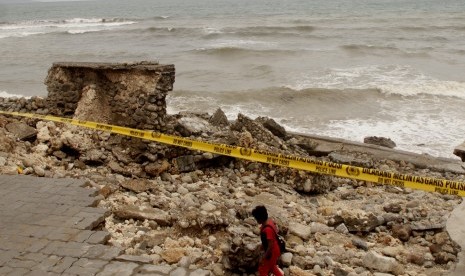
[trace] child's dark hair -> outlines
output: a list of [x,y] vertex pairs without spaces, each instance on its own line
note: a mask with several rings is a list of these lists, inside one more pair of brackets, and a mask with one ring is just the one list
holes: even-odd
[[259,223],[264,222],[268,219],[268,215],[266,207],[262,205],[258,205],[260,206],[256,206],[252,211],[252,214],[253,216]]

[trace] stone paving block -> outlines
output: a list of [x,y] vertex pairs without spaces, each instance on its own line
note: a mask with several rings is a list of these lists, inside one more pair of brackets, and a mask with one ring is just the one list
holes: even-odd
[[33,242],[31,238],[19,236],[11,235],[7,235],[9,236],[2,236],[0,239],[0,249],[6,250],[23,251],[30,246]]
[[13,221],[7,225],[7,227],[2,230],[2,235],[6,234],[7,235],[12,235],[10,234],[16,235],[17,233],[21,233],[26,231],[29,227],[30,226],[29,224],[21,223],[14,221]]
[[78,231],[79,231],[76,235],[69,240],[69,241],[80,242],[86,242],[86,240],[95,232],[93,231],[88,230],[84,230],[74,229]]
[[1,236],[0,239],[0,250],[13,250],[14,245],[15,246],[13,242],[9,241],[8,237],[5,236]]
[[6,275],[14,270],[13,268],[5,266],[1,266],[3,267],[0,267],[0,275]]
[[31,271],[28,273],[24,275],[27,276],[65,276],[64,274],[60,273],[51,272],[41,271]]
[[79,204],[79,206],[88,207],[95,207],[99,204],[98,203],[104,198],[100,196],[92,197],[94,196],[84,196],[86,197],[81,197],[78,199],[75,198],[74,201],[77,204]]
[[52,272],[58,273],[62,273],[66,270],[71,267],[73,263],[77,261],[77,258],[69,257],[64,257],[53,267],[49,270]]
[[73,266],[82,267],[88,267],[98,269],[98,270],[103,268],[103,267],[109,263],[109,261],[93,259],[83,258],[79,258],[73,265]]
[[98,273],[97,276],[123,276],[127,275],[128,276],[132,275],[134,271],[139,265],[134,263],[121,262],[113,261],[106,265],[101,272]]
[[174,269],[170,266],[166,265],[151,265],[147,264],[139,267],[136,272],[139,276],[139,274],[154,275],[167,275]]
[[14,258],[8,262],[8,266],[14,268],[25,268],[30,269],[36,265],[38,263],[32,260],[23,260]]
[[65,221],[64,221],[63,225],[67,225],[66,226],[71,228],[78,229],[77,226],[84,218],[81,216],[77,216],[77,214],[74,215],[70,217]]
[[34,234],[39,231],[40,231],[41,227],[42,226],[34,225],[28,225],[30,226],[21,232],[17,232],[16,235],[31,237],[35,237],[35,235]]
[[81,231],[78,229],[76,229],[68,227],[57,227],[46,236],[47,239],[52,240],[64,241],[68,241],[72,240],[75,236],[79,235]]
[[92,233],[92,234],[86,241],[87,243],[94,244],[105,244],[111,237],[110,233],[106,231],[96,231]]
[[62,215],[70,217],[75,216],[75,215],[83,210],[83,208],[87,208],[86,207],[76,206],[69,205],[67,210],[62,213]]
[[69,218],[65,216],[55,215],[51,215],[47,217],[34,223],[34,224],[39,225],[49,226],[58,227],[62,226],[64,221],[65,221]]
[[50,255],[35,266],[30,270],[35,271],[50,271],[52,267],[54,267],[62,258],[62,257],[54,255]]
[[26,260],[31,260],[36,262],[39,263],[46,259],[49,256],[41,253],[24,253],[16,258]]
[[32,221],[36,219],[36,214],[29,212],[25,212],[20,214],[19,214],[13,219],[17,222],[22,223],[27,223],[27,224]]
[[141,256],[131,255],[123,254],[125,255],[121,255],[115,258],[115,260],[120,261],[132,262],[136,263],[145,264],[149,264],[153,263],[153,259],[151,257],[147,256]]
[[19,208],[15,209],[21,213],[29,212],[33,213],[32,212],[40,210],[39,205],[39,203],[32,203],[28,202],[22,205]]
[[59,252],[58,251],[65,246],[66,242],[60,241],[51,241],[47,246],[40,251],[42,253],[48,255],[56,255],[55,252]]
[[[0,266],[2,266],[9,262],[12,259],[18,256],[20,256],[21,253],[19,251],[9,250],[1,250],[0,253]],[[0,275],[2,275],[1,272]]]
[[65,274],[77,275],[81,275],[85,276],[90,275],[94,275],[103,269],[103,267],[107,265],[109,263],[106,261],[100,260],[96,260],[84,258],[80,258],[80,259],[73,263],[71,267],[64,271]]
[[94,245],[92,245],[85,243],[74,242],[68,241],[70,242],[67,242],[62,250],[64,251],[61,253],[65,256],[76,257],[80,257],[89,251],[89,249]]
[[62,214],[65,213],[69,207],[69,205],[55,204],[56,207],[52,210],[51,210],[50,214],[55,215],[61,215],[66,217],[68,217]]
[[183,267],[178,267],[176,268],[168,274],[171,276],[187,276],[189,274],[187,270]]
[[193,271],[188,275],[191,276],[209,276],[213,274],[210,271],[201,269],[197,269]]
[[105,220],[105,219],[104,215],[97,213],[93,213],[81,212],[75,216],[80,217],[84,218],[75,225],[76,229],[91,230],[96,227]]
[[84,243],[70,242],[52,241],[48,246],[41,251],[42,253],[47,254],[51,254],[59,256],[70,257],[76,257],[76,258],[80,257],[86,253],[91,247],[91,245]]
[[122,249],[115,247],[97,244],[98,245],[93,245],[82,257],[88,258],[92,258],[106,260],[111,260],[120,255],[122,251]]
[[38,252],[44,249],[50,242],[49,240],[43,239],[35,239],[37,240],[28,247],[23,250],[26,252],[34,252],[32,253]]
[[29,228],[24,231],[26,233],[32,232],[30,234],[29,236],[42,239],[46,239],[46,238],[55,228],[56,227],[46,225],[30,225],[30,227],[32,226],[34,229],[35,230],[31,232]]
[[4,205],[6,205],[8,209],[12,210],[16,210],[19,209],[27,203],[18,199],[13,199],[14,201],[13,200],[12,202],[12,198],[10,198],[3,201],[2,202],[8,203]]
[[99,269],[84,267],[78,267],[72,266],[63,272],[65,273],[61,275],[84,276],[95,275],[101,270]]
[[25,275],[31,271],[31,270],[24,268],[14,268],[14,270],[5,275],[10,276],[21,276]]

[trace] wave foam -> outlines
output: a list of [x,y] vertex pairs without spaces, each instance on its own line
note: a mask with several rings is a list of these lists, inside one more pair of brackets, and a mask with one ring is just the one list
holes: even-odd
[[108,30],[126,25],[135,24],[136,21],[120,18],[113,18],[109,19],[103,18],[71,18],[73,19],[55,20],[46,20],[26,21],[14,23],[6,23],[0,24],[0,38],[15,37],[23,37],[32,35],[61,32],[65,32],[74,34]]
[[440,80],[424,75],[423,73],[417,72],[408,66],[368,66],[364,67],[342,68],[329,69],[324,72],[314,72],[292,78],[296,79],[294,85],[284,85],[284,87],[290,88],[296,90],[302,90],[310,88],[339,89],[376,89],[384,93],[405,96],[413,96],[422,94],[439,96],[456,97],[465,99],[465,83],[463,82]]
[[31,98],[23,95],[9,93],[5,91],[1,91],[0,89],[0,98]]

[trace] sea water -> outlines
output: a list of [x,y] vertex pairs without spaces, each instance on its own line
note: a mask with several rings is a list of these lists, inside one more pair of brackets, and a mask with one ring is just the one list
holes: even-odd
[[30,96],[36,95],[45,96],[47,92],[43,81],[51,64],[57,61],[86,61],[123,62],[153,60],[176,66],[176,82],[168,97],[168,113],[188,111],[213,113],[220,106],[231,120],[240,112],[251,117],[268,116],[292,131],[337,137],[360,141],[366,136],[385,136],[395,141],[399,149],[445,157],[453,157],[453,148],[465,140],[465,1],[458,0],[252,0],[129,0],[61,1],[24,1],[0,0],[0,96],[15,94]]

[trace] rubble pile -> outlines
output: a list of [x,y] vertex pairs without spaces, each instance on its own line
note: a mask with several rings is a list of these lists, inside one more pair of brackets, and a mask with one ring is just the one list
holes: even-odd
[[[445,223],[450,213],[462,199],[457,197],[322,175],[201,152],[42,120],[0,116],[0,174],[24,174],[60,178],[68,177],[86,179],[89,187],[98,190],[101,198],[100,206],[112,210],[103,226],[112,234],[109,243],[124,249],[124,253],[150,259],[155,264],[186,265],[210,270],[214,275],[250,274],[255,271],[260,251],[259,229],[250,212],[255,205],[265,205],[285,238],[288,250],[281,258],[281,266],[288,275],[439,275],[454,266],[460,249],[445,230]],[[314,141],[290,134],[269,118],[252,119],[240,114],[235,122],[229,122],[220,109],[214,115],[182,113],[165,117],[166,131],[171,134],[218,143],[248,147],[330,161],[346,162],[387,171],[464,181],[463,175],[426,167],[419,168],[410,163],[374,158],[367,153],[340,151],[317,157],[310,154],[318,146]],[[21,100],[2,99],[2,106],[22,106]]]

